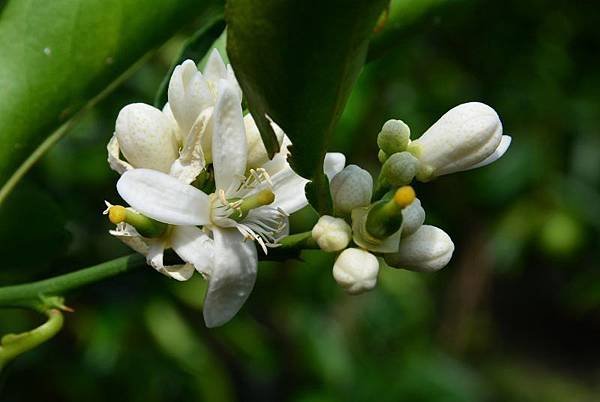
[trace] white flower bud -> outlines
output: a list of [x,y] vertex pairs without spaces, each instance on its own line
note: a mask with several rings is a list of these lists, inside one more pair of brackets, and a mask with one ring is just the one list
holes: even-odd
[[408,152],[397,152],[388,157],[382,167],[381,174],[387,181],[391,185],[399,187],[411,183],[417,172],[419,165],[418,159]]
[[411,204],[402,210],[403,221],[402,226],[402,238],[407,237],[411,235],[417,231],[423,224],[425,220],[425,212],[421,205],[420,199],[416,198]]
[[335,210],[340,213],[350,213],[355,208],[369,205],[372,194],[373,182],[371,175],[365,170],[355,165],[349,165],[340,172],[334,176],[330,183],[330,188]]
[[436,227],[428,225],[422,225],[416,232],[409,236],[401,240],[398,252],[384,255],[384,259],[389,266],[422,272],[431,272],[439,270],[446,266],[451,259],[454,249],[454,244],[448,235],[442,230]]
[[312,236],[322,250],[328,252],[333,252],[342,250],[346,248],[352,238],[352,228],[343,219],[325,215],[319,218],[319,220],[312,230]]
[[[255,168],[259,168],[269,161],[269,157],[258,128],[251,114],[247,114],[244,118],[244,122],[247,142],[247,169]],[[285,134],[277,124],[271,123],[277,138],[278,143],[282,145],[283,139]]]
[[177,122],[182,133],[182,137],[185,138],[190,129],[201,112],[207,107],[214,106],[215,98],[206,79],[198,70],[195,63],[191,60],[186,60],[180,65],[176,66],[169,82],[168,93],[169,106]]
[[402,120],[388,120],[383,126],[377,138],[377,143],[380,149],[389,155],[399,152],[405,151],[410,140],[410,129]]
[[135,103],[126,106],[121,110],[116,120],[115,133],[120,150],[131,165],[136,168],[149,168],[169,173],[170,166],[179,156],[179,149],[176,139],[175,130],[170,119],[158,109],[142,103]]
[[485,104],[477,102],[471,102],[456,106],[445,114],[418,139],[410,143],[408,150],[420,160],[421,166],[416,178],[422,181],[427,181],[438,176],[471,169],[491,163],[502,156],[510,143],[510,136],[502,136],[502,124],[495,110]]
[[372,289],[376,286],[379,269],[379,263],[376,257],[372,254],[364,250],[356,248],[350,248],[345,250],[340,254],[335,262],[333,269],[333,275],[337,283],[350,294],[359,294]]

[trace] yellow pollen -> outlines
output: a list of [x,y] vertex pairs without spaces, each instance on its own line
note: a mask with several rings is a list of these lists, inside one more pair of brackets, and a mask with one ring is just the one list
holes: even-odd
[[394,202],[403,209],[412,203],[416,197],[414,189],[410,186],[401,186],[396,192],[394,196]]
[[116,224],[123,222],[126,218],[126,208],[122,206],[118,205],[113,205],[115,206],[110,206],[108,214],[109,219],[111,223]]

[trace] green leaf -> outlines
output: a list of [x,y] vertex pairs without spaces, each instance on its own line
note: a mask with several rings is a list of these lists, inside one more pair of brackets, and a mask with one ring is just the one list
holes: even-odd
[[225,24],[222,15],[218,15],[209,21],[191,37],[185,42],[179,55],[176,60],[172,63],[171,67],[168,73],[164,78],[161,84],[154,101],[154,106],[158,108],[162,108],[168,100],[168,87],[171,76],[175,67],[184,61],[190,59],[198,63],[207,53],[215,42],[223,32],[225,28]]
[[340,116],[353,85],[364,63],[369,38],[377,19],[386,5],[387,0],[359,0],[351,2],[340,0],[321,1],[311,0],[263,0],[259,8],[253,0],[228,0],[225,12],[228,29],[228,54],[249,105],[249,109],[255,119],[267,148],[271,154],[278,149],[277,140],[264,114],[268,115],[284,130],[294,143],[292,152],[294,168],[305,177],[313,178],[312,201],[325,206],[327,195],[323,185],[322,161],[330,135]]
[[10,175],[51,132],[75,114],[91,98],[98,94],[145,54],[162,43],[186,24],[210,11],[222,7],[217,0],[196,1],[192,0],[21,0],[7,2],[0,14],[0,52],[2,59],[0,66],[0,86],[2,93],[0,100],[0,187]]

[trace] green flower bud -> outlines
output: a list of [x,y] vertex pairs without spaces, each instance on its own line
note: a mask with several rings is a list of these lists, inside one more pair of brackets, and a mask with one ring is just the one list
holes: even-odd
[[381,175],[387,182],[393,186],[401,186],[409,184],[415,176],[419,167],[419,160],[409,152],[397,152],[390,156],[385,162],[382,167]]
[[410,138],[410,129],[402,120],[388,120],[383,126],[377,138],[377,143],[380,149],[389,155],[393,154],[393,153],[405,151],[408,145]]

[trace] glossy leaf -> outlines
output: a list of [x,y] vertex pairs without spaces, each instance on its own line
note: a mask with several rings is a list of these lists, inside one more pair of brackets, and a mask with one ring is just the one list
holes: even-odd
[[[225,11],[228,28],[228,54],[248,102],[249,109],[256,121],[268,150],[273,153],[277,147],[275,136],[266,118],[265,113],[278,123],[293,141],[294,166],[301,175],[313,178],[317,188],[323,189],[322,160],[329,137],[340,116],[351,89],[363,65],[370,35],[377,20],[388,1],[382,0],[364,0],[349,2],[341,0],[322,1],[282,0],[267,0],[260,2],[260,6],[250,0],[228,0]],[[325,200],[325,191],[321,191],[318,199]]]
[[56,128],[71,117],[91,98],[98,94],[146,53],[162,43],[187,23],[220,6],[217,0],[195,1],[191,0],[62,0],[21,0],[7,2],[0,13],[0,52],[2,59],[0,66],[0,86],[2,93],[0,100],[0,187],[18,165]]

